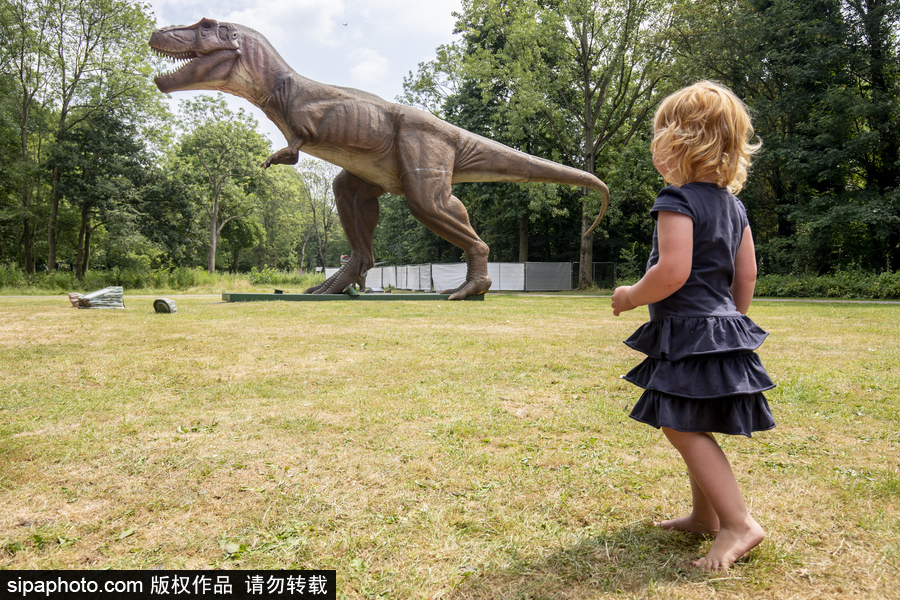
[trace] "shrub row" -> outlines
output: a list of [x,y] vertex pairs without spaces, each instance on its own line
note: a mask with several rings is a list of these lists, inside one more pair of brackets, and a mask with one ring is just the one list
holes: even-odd
[[789,275],[763,275],[758,278],[755,293],[759,297],[794,298],[830,298],[853,299],[900,299],[900,271],[873,274],[851,271],[840,271],[833,274],[817,276]]
[[254,285],[277,285],[307,287],[321,282],[322,276],[279,271],[267,268],[260,271],[254,269],[248,274],[210,274],[203,268],[185,268],[150,270],[113,269],[105,271],[88,271],[82,281],[78,281],[72,272],[56,271],[51,274],[43,273],[27,276],[18,267],[0,264],[0,289],[60,293],[92,291],[110,286],[121,286],[128,290],[170,290],[181,291],[200,288],[216,288],[248,282]]
[[[303,274],[276,270],[267,267],[260,270],[253,268],[249,274],[210,274],[202,268],[183,268],[147,271],[123,269],[113,269],[106,271],[89,271],[81,282],[77,281],[73,273],[57,271],[51,274],[39,273],[29,278],[18,267],[0,264],[0,290],[31,290],[56,293],[67,293],[73,291],[90,291],[114,285],[122,286],[127,290],[153,289],[182,291],[199,288],[218,288],[229,285],[236,286],[246,281],[255,286],[286,286],[304,288],[321,282],[322,275]],[[794,298],[889,299],[900,299],[900,271],[875,274],[851,271],[840,271],[829,275],[763,275],[758,278],[755,295],[761,297]]]

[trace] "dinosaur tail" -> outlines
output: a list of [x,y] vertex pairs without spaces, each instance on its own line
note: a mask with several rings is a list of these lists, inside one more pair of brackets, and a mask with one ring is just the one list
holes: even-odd
[[604,182],[591,173],[528,154],[514,149],[492,140],[466,132],[470,134],[461,138],[457,152],[453,183],[477,181],[510,182],[524,183],[537,182],[574,185],[597,191],[601,195],[602,203],[600,212],[589,229],[585,232],[585,236],[595,229],[608,209],[609,199],[609,190]]
[[601,195],[602,201],[600,212],[590,227],[583,235],[587,236],[595,229],[606,212],[609,204],[609,193],[608,186],[596,176],[589,172],[559,164],[542,158],[526,155],[531,161],[531,170],[526,181],[575,185],[597,191]]

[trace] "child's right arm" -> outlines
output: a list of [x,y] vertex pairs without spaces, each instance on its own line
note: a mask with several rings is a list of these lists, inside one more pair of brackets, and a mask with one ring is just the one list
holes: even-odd
[[621,286],[614,291],[612,302],[613,313],[616,317],[622,312],[634,309],[638,306],[654,303],[664,299],[682,287],[690,275],[692,264],[693,240],[693,220],[687,215],[666,211],[659,211],[657,223],[657,234],[659,253],[659,259],[634,286]]
[[731,290],[737,310],[742,314],[746,314],[752,301],[757,275],[757,265],[755,255],[755,250],[751,231],[749,225],[744,228],[740,245],[734,263],[734,278],[732,283]]

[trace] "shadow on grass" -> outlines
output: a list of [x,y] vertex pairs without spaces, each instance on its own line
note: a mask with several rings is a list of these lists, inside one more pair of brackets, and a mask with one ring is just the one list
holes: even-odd
[[449,597],[456,599],[480,598],[507,599],[569,598],[573,599],[595,597],[598,593],[643,595],[661,584],[687,580],[701,580],[705,577],[691,567],[690,562],[700,557],[704,541],[694,536],[678,532],[660,531],[649,523],[614,529],[609,529],[597,535],[586,536],[573,547],[560,549],[539,558],[512,555],[506,558],[503,566],[488,566],[481,572],[475,572],[468,576]]

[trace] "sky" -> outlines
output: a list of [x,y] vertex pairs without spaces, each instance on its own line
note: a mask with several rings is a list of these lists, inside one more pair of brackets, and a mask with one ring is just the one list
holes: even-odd
[[[451,13],[460,9],[460,0],[149,0],[158,26],[194,24],[203,17],[242,24],[258,31],[268,39],[293,69],[303,76],[323,83],[362,89],[392,102],[403,93],[403,78],[417,71],[419,64],[433,59],[439,46],[453,42],[455,19]],[[245,100],[226,95],[232,109],[243,108],[259,122],[261,132],[269,137],[275,150],[285,145],[284,137],[262,112]],[[180,100],[195,97],[194,92],[176,92],[170,95],[174,110]]]

